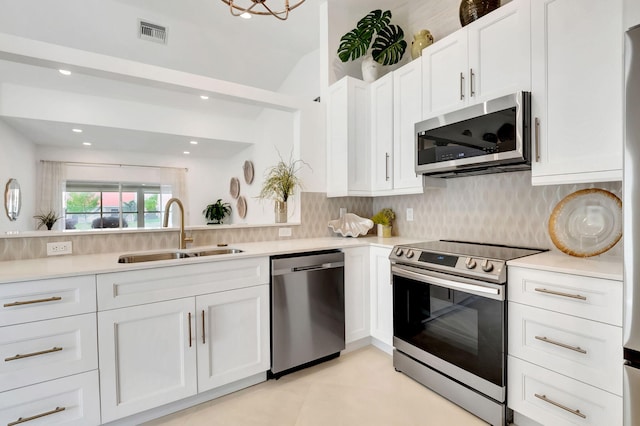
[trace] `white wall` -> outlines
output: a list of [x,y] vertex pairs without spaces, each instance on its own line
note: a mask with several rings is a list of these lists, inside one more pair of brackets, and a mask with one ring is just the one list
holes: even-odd
[[[15,231],[24,231],[33,229],[34,221],[32,217],[35,213],[36,185],[36,167],[35,148],[33,144],[11,128],[0,118],[0,190],[2,194],[2,207],[0,207],[0,234]],[[17,179],[21,187],[22,193],[22,206],[20,214],[16,221],[9,221],[4,206],[4,194],[6,183],[11,178]]]

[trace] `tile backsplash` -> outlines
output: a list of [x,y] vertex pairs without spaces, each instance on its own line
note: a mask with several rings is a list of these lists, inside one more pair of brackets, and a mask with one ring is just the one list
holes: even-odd
[[[339,217],[340,207],[364,217],[369,217],[381,208],[390,207],[396,212],[393,234],[423,240],[452,239],[554,249],[547,230],[549,217],[556,204],[567,195],[579,189],[595,187],[606,189],[621,198],[622,183],[616,182],[595,184],[531,186],[531,172],[508,173],[448,179],[446,188],[425,189],[425,194],[382,197],[353,197],[327,198],[325,193],[303,193],[301,197],[301,225],[291,226],[292,236],[287,238],[306,238],[336,236],[327,226],[328,221]],[[72,241],[74,255],[176,248],[178,232],[156,231],[114,233],[16,238],[0,238],[0,261],[46,257],[46,243],[57,241]],[[278,226],[263,227],[219,228],[189,230],[197,246],[283,239],[278,237]],[[622,255],[622,243],[618,242],[606,255]],[[406,221],[406,208],[413,208],[414,221]]]

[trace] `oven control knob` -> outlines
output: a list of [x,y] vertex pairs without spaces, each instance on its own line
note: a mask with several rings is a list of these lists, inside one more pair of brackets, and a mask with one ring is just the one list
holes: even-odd
[[473,269],[475,268],[477,264],[475,260],[473,258],[469,257],[465,262],[465,265],[467,269]]
[[412,250],[407,250],[406,255],[407,258],[410,259],[414,257],[414,251]]
[[484,272],[490,272],[492,271],[494,267],[492,263],[487,259],[486,259],[481,263],[481,267]]
[[401,256],[404,254],[404,250],[402,248],[398,247],[397,249],[396,247],[395,254],[400,257]]

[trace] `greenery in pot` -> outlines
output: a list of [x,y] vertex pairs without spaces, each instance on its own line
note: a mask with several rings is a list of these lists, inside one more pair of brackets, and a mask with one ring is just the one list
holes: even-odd
[[229,203],[223,203],[222,199],[218,199],[215,203],[207,205],[206,209],[202,212],[206,219],[209,221],[208,224],[221,224],[225,217],[231,214],[232,209]]
[[369,13],[358,22],[356,28],[342,36],[338,50],[338,56],[343,63],[349,60],[354,60],[366,54],[371,46],[371,54],[374,60],[380,64],[385,65],[390,65],[398,63],[401,59],[406,50],[407,44],[404,38],[404,33],[400,26],[396,25],[390,23],[392,16],[391,11],[374,10]]
[[297,175],[303,165],[308,165],[302,160],[294,160],[290,157],[287,163],[280,156],[280,160],[276,165],[266,170],[265,175],[265,179],[263,183],[261,191],[258,197],[262,199],[272,199],[283,202],[287,202],[289,196],[293,195],[296,188],[302,188],[302,184],[301,180]]
[[48,212],[44,212],[37,215],[33,216],[33,218],[38,220],[38,224],[37,229],[39,229],[44,226],[46,226],[48,230],[51,230],[53,226],[61,217],[57,216],[54,210],[49,210]]
[[395,218],[395,214],[393,210],[389,208],[383,208],[370,219],[376,224],[379,224],[385,226],[391,226],[392,222]]

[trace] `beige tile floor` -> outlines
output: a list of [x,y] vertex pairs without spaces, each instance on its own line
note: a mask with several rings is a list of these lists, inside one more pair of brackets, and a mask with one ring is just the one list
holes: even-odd
[[478,426],[487,424],[404,375],[394,370],[390,356],[371,345],[319,365],[285,376],[278,380],[271,380],[150,422],[145,426],[196,426],[200,425],[259,426],[355,426],[359,425],[374,426]]

